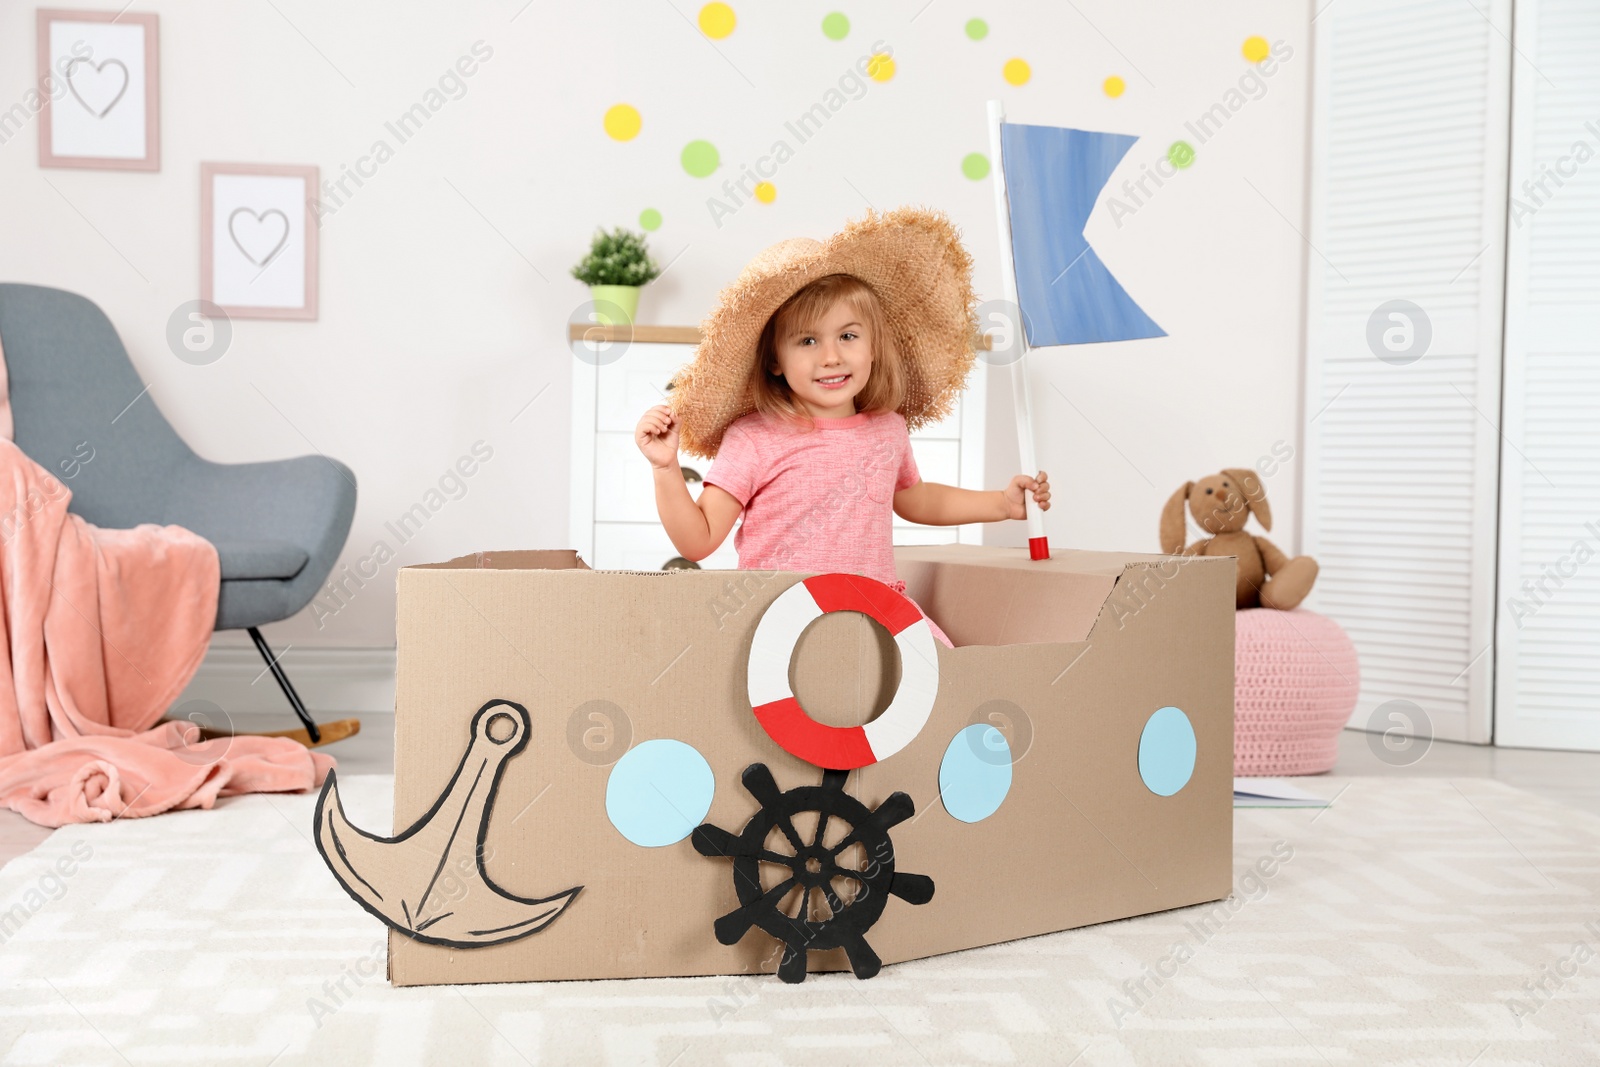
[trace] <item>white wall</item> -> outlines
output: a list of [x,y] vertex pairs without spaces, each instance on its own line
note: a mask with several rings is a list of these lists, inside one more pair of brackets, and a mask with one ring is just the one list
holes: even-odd
[[[1159,509],[1180,484],[1225,467],[1258,467],[1275,510],[1272,538],[1288,552],[1298,544],[1297,508],[1304,267],[1305,152],[1311,52],[1308,12],[1298,5],[1229,4],[1205,9],[1108,4],[1082,10],[1156,85],[1127,72],[1128,91],[1116,101],[1088,90],[1101,69],[1129,69],[1095,32],[1073,16],[1046,38],[1076,48],[1077,60],[1035,75],[1031,89],[1004,94],[1008,120],[1140,134],[1105,192],[1137,208],[1130,216],[1104,198],[1086,232],[1101,259],[1170,336],[1151,340],[1044,350],[1030,356],[1030,387],[1040,462],[1051,475],[1056,505],[1046,521],[1053,545],[1156,552]],[[1015,470],[1017,455],[1007,372],[991,370],[989,463],[995,485]],[[981,191],[972,188],[960,201],[985,293],[998,289],[998,249]],[[1137,205],[1122,186],[1154,166],[1178,138],[1195,147],[1196,161]],[[1230,96],[1248,70],[1239,46],[1246,33],[1259,33],[1290,54],[1259,87]],[[1203,143],[1189,128],[1218,103],[1239,105]],[[1019,522],[995,528],[994,543],[1025,545],[1025,528]]]
[[[668,273],[644,292],[642,321],[695,324],[751,254],[795,234],[825,235],[866,207],[921,203],[949,211],[975,253],[980,293],[998,294],[991,186],[962,176],[961,157],[987,148],[983,101],[998,95],[1012,120],[1141,134],[1112,189],[1183,137],[1199,158],[1117,226],[1103,203],[1089,236],[1117,277],[1171,335],[1166,339],[1038,353],[1031,374],[1041,458],[1056,486],[1051,535],[1056,545],[1153,550],[1159,506],[1182,480],[1271,455],[1275,441],[1298,446],[1305,117],[1310,55],[1306,6],[1269,2],[1024,2],[983,5],[991,33],[976,43],[962,32],[970,11],[920,1],[852,7],[850,36],[831,42],[818,28],[830,6],[733,4],[742,21],[731,37],[713,44],[693,27],[697,4],[358,3],[206,4],[175,0],[152,7],[161,18],[162,171],[154,174],[38,169],[34,126],[0,146],[5,225],[0,241],[0,278],[63,287],[92,297],[114,320],[157,404],[201,454],[229,462],[324,451],[357,471],[361,498],[345,561],[356,560],[480,438],[495,455],[363,591],[319,629],[309,610],[268,634],[299,649],[393,645],[393,575],[398,566],[485,548],[563,545],[567,528],[569,355],[564,326],[587,292],[566,274],[596,225],[634,225],[641,208],[656,207],[666,220],[650,241]],[[170,354],[163,335],[172,308],[197,296],[200,161],[317,164],[331,178],[392,136],[384,129],[480,40],[494,53],[432,119],[323,223],[319,322],[236,321],[232,350],[213,366],[190,366]],[[784,129],[878,41],[891,47],[897,73],[846,104],[804,145]],[[1185,129],[1251,70],[1239,48],[1251,33],[1284,43],[1293,55],[1205,144]],[[750,202],[717,226],[705,201],[781,137],[796,147],[771,206]],[[33,6],[0,6],[0,109],[21,99],[35,76]],[[992,372],[989,452],[994,485],[1016,466],[1004,371]],[[1292,461],[1266,480],[1280,517],[1278,541],[1292,548],[1298,470]],[[702,137],[719,146],[723,167],[709,180],[689,178],[677,161],[683,144]],[[644,130],[627,144],[606,137],[600,118],[617,101],[640,108]],[[1008,86],[1000,68],[1013,55],[1032,64],[1029,84]],[[1119,100],[1099,88],[1114,73],[1128,84]],[[1021,544],[1022,524],[1008,524],[994,539]]]

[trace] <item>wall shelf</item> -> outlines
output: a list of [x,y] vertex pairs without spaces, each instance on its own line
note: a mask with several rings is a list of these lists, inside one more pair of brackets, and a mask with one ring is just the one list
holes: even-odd
[[[591,566],[606,569],[657,569],[677,554],[660,524],[655,505],[652,474],[632,438],[638,419],[649,407],[667,400],[671,379],[694,354],[684,347],[698,344],[702,336],[697,326],[612,326],[569,324],[568,343],[575,357],[572,390],[571,544]],[[970,375],[967,388],[947,418],[910,434],[919,471],[925,480],[982,489],[986,376],[982,364]],[[953,527],[918,526],[894,519],[894,536],[896,544],[982,542],[982,523]],[[712,568],[737,567],[732,534],[703,565]],[[704,475],[711,462],[680,454],[680,464]],[[989,349],[988,337],[981,337],[980,349]],[[602,354],[599,345],[620,346]]]
[[[615,326],[594,324],[570,323],[568,340],[572,342],[588,341],[592,343],[630,342],[698,345],[703,337],[699,327],[638,324],[631,326]],[[980,335],[974,340],[975,349],[982,351],[990,350],[991,343],[989,335]]]

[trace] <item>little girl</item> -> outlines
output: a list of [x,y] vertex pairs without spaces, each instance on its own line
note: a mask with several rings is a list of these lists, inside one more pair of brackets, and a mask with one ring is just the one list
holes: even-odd
[[[1016,475],[1003,490],[977,491],[921,481],[912,453],[905,411],[909,396],[919,394],[924,422],[958,393],[971,359],[971,326],[959,283],[942,300],[960,302],[959,315],[932,315],[931,328],[946,335],[930,348],[927,337],[897,336],[891,322],[916,331],[911,307],[885,307],[898,290],[889,278],[887,299],[854,272],[814,273],[759,323],[759,334],[746,349],[744,374],[725,375],[755,409],[718,427],[701,409],[708,370],[727,368],[727,313],[740,297],[727,295],[708,325],[707,340],[678,387],[673,406],[659,405],[646,412],[636,427],[636,444],[653,465],[658,513],[677,551],[694,562],[717,550],[742,512],[745,518],[735,538],[741,569],[858,573],[905,591],[896,574],[892,546],[892,515],[920,524],[947,525],[1024,518],[1024,493],[1032,491],[1041,510],[1050,507],[1047,477]],[[934,263],[925,279],[913,272],[900,283],[907,295],[937,296],[963,278],[965,264]],[[697,502],[688,492],[678,460],[681,425],[688,450],[716,454]],[[809,258],[820,260],[817,269],[861,262],[837,237]],[[947,397],[930,396],[925,386],[939,379],[942,361]],[[793,262],[798,256],[779,251],[797,242],[786,242],[763,255]],[[952,359],[951,322],[962,331]],[[786,272],[767,267],[757,278],[780,277]],[[756,333],[746,309],[740,317],[747,333]],[[930,618],[933,633],[948,646],[951,642]],[[746,284],[759,259],[740,278]]]

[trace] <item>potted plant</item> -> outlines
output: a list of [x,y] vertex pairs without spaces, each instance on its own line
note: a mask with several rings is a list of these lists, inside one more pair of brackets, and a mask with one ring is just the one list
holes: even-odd
[[602,229],[597,229],[589,251],[570,271],[573,277],[589,286],[597,321],[603,325],[632,325],[636,314],[640,287],[659,276],[660,270],[649,255],[644,235],[618,227],[608,234]]

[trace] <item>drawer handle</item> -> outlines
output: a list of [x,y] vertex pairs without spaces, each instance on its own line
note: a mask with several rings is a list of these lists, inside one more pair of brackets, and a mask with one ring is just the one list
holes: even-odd
[[699,564],[680,556],[675,556],[664,563],[660,570],[673,570],[702,569]]

